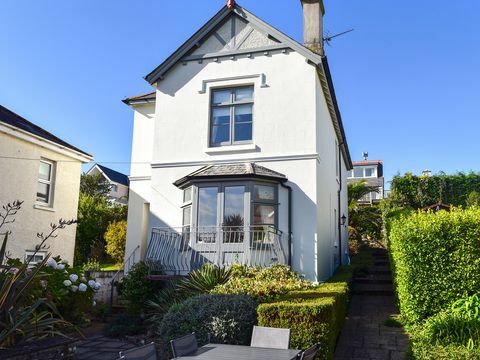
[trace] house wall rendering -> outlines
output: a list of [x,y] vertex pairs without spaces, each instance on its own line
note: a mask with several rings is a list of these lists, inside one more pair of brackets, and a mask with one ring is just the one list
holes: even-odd
[[[81,168],[82,162],[60,153],[4,133],[0,131],[0,152],[4,157],[0,158],[1,177],[0,200],[1,205],[17,200],[24,201],[22,208],[15,217],[15,222],[5,225],[2,231],[11,230],[12,234],[9,238],[7,250],[10,257],[24,259],[26,254],[35,250],[35,245],[39,244],[37,233],[49,233],[50,223],[57,223],[60,218],[68,220],[77,218],[77,213]],[[53,256],[59,255],[72,265],[74,252],[76,226],[72,225],[58,231],[58,237],[47,240],[48,249],[42,250],[41,254],[51,252]],[[37,190],[39,179],[40,158],[53,164],[53,169],[50,193],[51,199],[48,205],[37,201]],[[20,160],[19,158],[28,159],[34,160]]]

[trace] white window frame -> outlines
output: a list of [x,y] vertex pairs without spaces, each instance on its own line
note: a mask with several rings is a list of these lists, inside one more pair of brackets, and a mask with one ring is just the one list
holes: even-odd
[[[349,170],[347,178],[349,179],[353,179],[372,178],[376,178],[377,176],[377,168],[374,166],[363,166],[361,167],[362,171],[362,176],[360,177],[355,177],[355,169]],[[372,176],[366,176],[366,169],[372,169]]]
[[[49,180],[40,179],[39,174],[38,172],[37,177],[37,184],[40,183],[44,184],[49,185],[48,198],[48,202],[44,202],[40,200],[39,201],[36,194],[36,204],[47,207],[52,207],[52,203],[54,186],[55,164],[54,162],[46,159],[42,159],[41,158],[40,163],[44,163],[50,165],[50,173]],[[38,192],[38,187],[37,190]]]
[[29,261],[28,265],[35,265],[44,260],[46,256],[46,252],[38,251],[36,252],[32,250],[28,250],[26,251],[25,252],[25,261],[27,261],[31,256],[35,254],[35,256],[41,256],[42,258],[42,259],[36,262],[34,261]]

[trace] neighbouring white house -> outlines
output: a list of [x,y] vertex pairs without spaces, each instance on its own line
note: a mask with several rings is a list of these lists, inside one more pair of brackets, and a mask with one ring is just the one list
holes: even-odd
[[326,56],[323,51],[322,26],[324,10],[322,0],[302,0],[305,44],[296,42],[232,1],[224,7],[177,50],[145,78],[154,87],[154,92],[124,100],[134,111],[134,122],[126,255],[127,261],[143,259],[152,267],[160,268],[168,274],[184,274],[206,262],[222,265],[239,262],[250,265],[267,266],[274,263],[288,264],[312,281],[325,281],[339,265],[348,263],[347,173],[352,165]]
[[88,175],[95,175],[100,174],[109,182],[111,186],[110,191],[107,197],[110,202],[122,205],[128,204],[129,182],[128,176],[119,172],[99,164],[95,164],[85,173]]
[[[6,224],[1,228],[0,233],[11,231],[6,251],[9,257],[24,259],[33,254],[40,241],[37,237],[37,233],[49,233],[51,223],[57,223],[59,219],[71,220],[77,218],[77,212],[79,193],[81,169],[82,164],[92,161],[92,156],[66,142],[47,131],[0,105],[0,206],[18,200],[23,201],[22,208],[15,217],[15,222]],[[37,253],[33,262],[41,261],[50,251],[54,257],[59,255],[69,263],[73,263],[75,242],[76,226],[72,225],[59,231],[57,238],[50,239],[47,243],[48,248],[42,249]],[[2,242],[4,236],[0,236]]]

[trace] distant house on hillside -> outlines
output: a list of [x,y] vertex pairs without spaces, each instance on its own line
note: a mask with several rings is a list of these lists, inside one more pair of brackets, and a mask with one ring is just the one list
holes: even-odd
[[376,203],[383,199],[384,195],[384,184],[383,165],[383,161],[379,160],[370,160],[366,159],[362,161],[353,162],[353,169],[348,172],[348,178],[347,180],[349,184],[363,180],[366,180],[367,185],[372,186],[378,187],[378,192],[371,192],[361,199],[358,203],[367,204]]
[[[7,248],[8,256],[23,259],[33,254],[35,247],[39,242],[37,232],[48,232],[50,223],[56,223],[61,218],[68,220],[77,218],[77,212],[79,193],[81,169],[82,164],[92,160],[92,156],[66,142],[47,131],[0,105],[0,205],[19,200],[24,201],[22,208],[18,213],[14,223],[6,224],[1,231],[12,231]],[[42,260],[48,252],[61,257],[71,263],[73,262],[76,226],[70,226],[58,232],[58,237],[48,242],[49,248],[38,252],[35,261]]]
[[128,176],[119,172],[99,164],[95,164],[87,173],[87,175],[92,175],[101,174],[111,185],[110,194],[109,192],[108,196],[109,201],[123,205],[129,204],[128,203],[129,181]]

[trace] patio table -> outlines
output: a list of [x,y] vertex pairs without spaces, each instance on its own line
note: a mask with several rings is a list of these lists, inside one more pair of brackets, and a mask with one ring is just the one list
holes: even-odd
[[208,344],[198,349],[194,354],[178,357],[175,359],[190,360],[249,360],[253,359],[264,360],[294,360],[301,351],[299,350],[262,348],[236,345],[214,344]]
[[260,360],[294,360],[301,351],[300,350],[280,349],[274,349],[235,345],[213,344],[208,344],[200,348],[193,354],[185,356],[181,356],[175,359],[190,360],[249,360],[253,359]]

